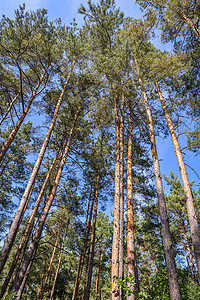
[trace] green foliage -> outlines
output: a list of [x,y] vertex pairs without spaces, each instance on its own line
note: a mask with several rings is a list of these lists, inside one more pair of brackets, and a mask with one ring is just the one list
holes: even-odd
[[199,154],[200,150],[200,126],[193,132],[188,133],[187,141],[187,145],[190,150],[195,152],[197,156]]
[[9,292],[10,293],[6,296],[2,298],[4,299],[1,300],[14,300],[16,297],[17,293],[14,291],[13,291]]
[[123,279],[119,279],[119,281],[117,276],[113,276],[113,280],[117,282],[118,282],[118,288],[123,290],[126,297],[127,296],[131,296],[133,294],[135,295],[135,299],[138,300],[143,300],[148,299],[148,295],[143,291],[136,293],[135,287],[134,276],[130,274],[129,276],[124,276],[126,277],[122,280]]
[[[54,299],[71,299],[83,244],[83,235],[87,205],[91,190],[93,192],[96,176],[100,173],[99,202],[102,210],[108,209],[113,198],[115,154],[116,144],[114,132],[114,99],[116,100],[119,116],[123,116],[120,105],[122,93],[125,97],[125,116],[124,157],[126,166],[129,109],[133,128],[133,163],[132,172],[133,178],[134,230],[141,291],[137,295],[133,275],[126,276],[123,280],[113,277],[126,296],[135,293],[135,299],[147,300],[170,300],[169,290],[159,212],[153,180],[152,162],[149,156],[150,145],[147,130],[147,122],[138,82],[138,75],[135,65],[135,57],[140,70],[140,74],[152,104],[153,117],[157,134],[167,132],[154,84],[154,79],[158,80],[166,98],[166,102],[174,123],[179,124],[180,115],[198,116],[199,112],[198,96],[199,92],[199,42],[186,21],[180,17],[185,12],[193,24],[198,21],[199,8],[195,2],[170,0],[154,1],[137,1],[146,11],[145,19],[124,18],[124,14],[117,8],[114,0],[102,0],[94,3],[89,0],[86,8],[82,4],[78,12],[84,16],[84,25],[79,29],[74,19],[71,27],[63,26],[61,21],[49,22],[46,9],[27,12],[24,5],[18,8],[13,19],[3,16],[0,22],[0,114],[2,118],[6,114],[12,100],[17,96],[12,108],[2,124],[0,132],[0,142],[2,146],[19,117],[44,69],[49,69],[41,85],[42,97],[38,97],[31,112],[30,121],[23,123],[0,168],[1,176],[0,220],[1,238],[5,234],[15,209],[14,205],[22,195],[32,168],[32,164],[44,138],[45,127],[54,114],[56,104],[74,59],[76,61],[45,156],[36,180],[30,202],[13,246],[9,260],[1,278],[6,278],[9,266],[14,257],[18,242],[22,236],[29,220],[32,206],[34,205],[50,165],[58,147],[69,134],[77,107],[82,106],[70,146],[70,152],[66,162],[53,204],[45,224],[23,297],[28,300],[37,299],[46,274],[57,237],[58,243],[45,293],[45,298],[50,293],[58,261],[59,248],[63,245],[63,254],[54,292]],[[166,198],[169,219],[176,259],[180,264],[178,269],[179,283],[183,300],[199,299],[200,293],[199,288],[193,280],[189,264],[186,268],[186,259],[183,247],[187,238],[192,255],[193,251],[186,210],[184,191],[178,177],[171,172],[169,177],[164,177],[171,189]],[[113,223],[105,213],[99,210],[96,224],[93,272],[90,299],[110,299],[111,289],[111,267]],[[156,26],[161,26],[163,41],[175,41],[174,52],[160,51],[150,41],[154,34]],[[35,219],[33,231],[36,227],[48,195],[51,190],[56,171],[54,166]],[[189,133],[188,142],[190,149],[199,154],[199,129],[197,125],[197,131]],[[89,236],[83,272],[78,293],[79,299],[83,296],[87,271],[87,259],[90,247]],[[199,191],[193,190],[195,205],[199,211]],[[3,299],[15,299],[13,292]],[[41,126],[35,128],[36,117]],[[96,284],[99,271],[99,285],[96,291]],[[125,275],[126,273],[126,253],[125,255]]]

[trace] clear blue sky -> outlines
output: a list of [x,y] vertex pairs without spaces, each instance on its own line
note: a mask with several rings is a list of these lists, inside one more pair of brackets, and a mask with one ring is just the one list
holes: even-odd
[[[9,17],[13,16],[14,9],[18,8],[19,4],[26,3],[26,8],[33,10],[40,8],[44,8],[48,9],[48,14],[50,19],[53,20],[60,17],[65,24],[68,24],[75,18],[81,26],[82,20],[82,16],[78,15],[77,11],[81,3],[85,5],[87,4],[87,0],[35,0],[1,0],[0,11],[0,15],[4,14]],[[161,170],[165,175],[169,175],[170,170],[173,170],[174,174],[179,174],[179,171],[173,147],[172,143],[169,137],[163,141],[160,137],[158,140],[158,149],[159,157],[161,160]],[[129,16],[137,18],[143,16],[138,5],[136,5],[134,0],[116,0],[116,3],[121,9],[125,14],[125,16]],[[200,161],[199,157],[195,157],[191,152],[187,152],[185,158],[188,164],[197,171],[200,176]],[[189,179],[198,181],[196,175],[188,168]],[[182,140],[181,147],[185,147],[185,140]],[[158,40],[156,40],[156,46],[159,46]],[[161,48],[163,49],[163,45]],[[166,191],[168,190],[166,187]]]

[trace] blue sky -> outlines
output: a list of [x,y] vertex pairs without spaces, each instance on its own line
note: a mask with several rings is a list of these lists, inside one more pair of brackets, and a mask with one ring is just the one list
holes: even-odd
[[[82,16],[78,15],[77,11],[81,3],[85,5],[87,4],[87,0],[34,0],[2,0],[0,8],[0,15],[4,14],[7,16],[12,18],[14,13],[14,9],[18,8],[18,6],[24,2],[26,3],[26,8],[33,10],[40,8],[44,8],[48,9],[48,14],[50,19],[53,20],[60,17],[64,23],[68,24],[75,18],[81,26],[82,20]],[[172,143],[169,137],[164,140],[158,137],[158,149],[159,157],[161,160],[161,170],[165,175],[169,175],[170,170],[173,170],[174,174],[179,174],[179,170],[174,151]],[[125,16],[129,16],[133,17],[138,18],[142,16],[139,6],[135,4],[134,0],[116,0],[116,3],[121,9],[125,14]],[[191,152],[186,152],[186,157],[185,155],[186,162],[200,174],[200,162],[199,157],[195,157]],[[192,181],[194,179],[198,181],[196,176],[193,171],[188,168],[189,179]],[[160,44],[157,38],[156,43],[156,47],[160,46],[162,49],[167,47]],[[185,147],[185,141],[184,138],[181,142],[181,148]],[[166,186],[166,191],[168,190]]]
[[[7,0],[5,1],[1,1],[0,14],[5,14],[11,17],[13,14],[14,9],[16,9],[20,4],[25,3],[28,10],[30,9],[33,10],[40,8],[44,8],[48,9],[49,16],[52,20],[60,17],[63,21],[68,24],[75,17],[78,21],[81,20],[81,16],[77,15],[77,11],[81,3],[84,5],[87,4],[87,0],[49,0],[11,0]],[[116,0],[117,6],[121,7],[121,9],[125,14],[127,16],[131,16],[137,18],[142,15],[139,6],[134,3],[134,0]]]

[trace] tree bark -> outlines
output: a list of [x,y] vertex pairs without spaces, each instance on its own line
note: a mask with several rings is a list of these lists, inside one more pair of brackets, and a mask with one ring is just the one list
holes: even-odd
[[60,249],[59,254],[58,263],[54,279],[52,288],[50,296],[49,300],[50,299],[51,300],[53,297],[53,295],[55,287],[58,274],[60,266],[62,255],[62,249]]
[[[128,146],[127,167],[127,258],[128,262],[127,269],[128,276],[133,275],[134,277],[135,287],[133,290],[137,293],[139,293],[139,284],[138,273],[136,255],[135,249],[134,230],[134,221],[133,200],[133,191],[132,164],[132,137],[133,139],[132,132],[132,123],[130,109],[129,110],[129,125]],[[131,294],[133,295],[127,296],[127,300],[135,300],[135,293]]]
[[[59,149],[58,149],[55,157],[50,167],[42,187],[40,191],[39,195],[36,201],[35,206],[33,210],[27,225],[25,232],[19,245],[14,259],[10,267],[8,275],[7,275],[3,285],[1,291],[0,297],[4,297],[3,296],[9,283],[11,277],[13,273],[22,251],[25,252],[31,232],[33,227],[34,219],[41,201],[43,194],[47,184],[52,171],[59,154],[60,148],[59,146]],[[27,206],[28,202],[28,200],[26,204]],[[10,286],[12,287],[12,282]]]
[[200,28],[199,30],[198,25],[194,25],[194,24],[190,18],[184,14],[181,14],[182,18],[186,21],[187,25],[189,25],[189,26],[192,30],[193,32],[200,41]]
[[48,280],[52,265],[55,254],[57,247],[58,242],[60,233],[60,229],[59,228],[58,232],[54,246],[52,254],[49,265],[48,269],[46,274],[44,283],[40,291],[39,300],[42,300],[43,298],[44,293],[46,286]]
[[[121,107],[120,112],[121,110],[120,119],[120,227],[119,248],[119,279],[123,280],[124,278],[124,249],[123,245],[124,239],[124,104],[125,100],[124,93],[122,90],[121,105]],[[123,289],[120,289],[120,300],[124,299],[123,298]],[[123,85],[123,80],[122,83]]]
[[17,99],[19,96],[19,94],[17,94],[12,101],[9,106],[9,107],[4,115],[1,119],[0,122],[0,126],[10,111],[14,103]]
[[64,247],[64,241],[65,241],[68,228],[69,224],[69,218],[68,221],[64,236],[62,247],[61,247],[59,252],[58,263],[56,271],[54,278],[53,284],[49,300],[51,300],[53,297],[54,292],[57,278],[58,275],[61,262],[63,249]]
[[[83,241],[83,246],[80,257],[78,269],[77,275],[75,283],[75,285],[73,293],[72,300],[75,300],[77,296],[79,285],[82,273],[83,266],[87,249],[87,246],[89,234],[91,226],[92,217],[93,209],[95,201],[95,192],[93,197],[91,205],[89,218],[88,223],[88,225],[87,223],[87,219],[86,217],[85,231]],[[91,193],[92,191],[92,185],[91,187]],[[89,207],[89,202],[88,204],[88,209]],[[86,228],[86,223],[87,224],[87,227]]]
[[139,68],[137,64],[137,60],[135,58],[136,67],[137,69],[138,81],[140,85],[143,97],[147,117],[151,147],[154,171],[155,180],[159,206],[162,230],[164,249],[166,262],[168,273],[168,279],[169,283],[170,295],[171,300],[179,300],[181,299],[179,287],[178,282],[178,276],[175,262],[174,253],[171,236],[169,222],[167,214],[167,210],[162,183],[160,168],[157,151],[153,121],[151,110],[149,105],[147,96],[144,87],[143,83],[139,75]]
[[[89,265],[89,254],[90,254],[88,250],[88,253],[86,253],[86,260],[85,269],[83,283],[84,288],[83,291],[82,296],[82,300],[84,300],[84,298],[86,291],[87,277]],[[91,249],[87,249],[89,250]]]
[[72,65],[71,69],[65,82],[64,86],[57,103],[51,123],[47,132],[46,136],[35,164],[23,195],[18,208],[6,239],[3,246],[2,251],[1,249],[2,258],[0,261],[0,273],[2,271],[10,252],[16,235],[19,227],[20,225],[20,219],[22,218],[25,205],[28,200],[28,196],[34,183],[36,177],[43,159],[49,140],[56,121],[61,103],[71,75],[75,62],[75,60]]
[[182,211],[181,213],[181,217],[183,229],[184,236],[186,247],[186,248],[188,252],[190,263],[192,270],[194,279],[199,286],[199,281],[195,266],[194,264],[193,257],[189,244],[189,241],[188,241],[186,229],[183,214],[182,216]]
[[18,291],[17,296],[15,299],[16,300],[20,300],[22,296],[22,294],[24,290],[27,279],[32,266],[33,262],[36,252],[36,249],[33,253],[33,256],[29,263],[27,268],[26,273],[23,278],[22,283]]
[[195,209],[194,202],[191,189],[189,182],[187,173],[183,157],[178,140],[173,124],[170,117],[163,97],[158,83],[156,79],[155,82],[158,93],[162,107],[169,129],[174,147],[179,167],[182,180],[183,187],[185,196],[186,196],[186,203],[189,223],[191,232],[191,236],[194,248],[194,252],[199,274],[200,274],[200,232],[199,228],[196,214]]
[[95,189],[95,205],[93,219],[92,227],[91,242],[90,250],[89,265],[87,283],[85,297],[84,299],[87,300],[89,300],[90,295],[91,281],[92,277],[92,273],[94,257],[95,236],[96,228],[97,209],[98,207],[98,197],[99,181],[100,177],[98,173]]
[[49,65],[47,65],[38,82],[34,89],[30,98],[26,106],[17,123],[11,132],[9,136],[6,141],[5,141],[3,146],[0,151],[0,162],[1,162],[15,137],[23,122],[28,112],[33,101],[37,95],[38,90],[47,72]]
[[98,261],[97,271],[96,278],[95,291],[96,295],[94,300],[97,300],[97,296],[99,288],[100,271],[101,255],[101,245],[99,246]]
[[33,236],[33,238],[29,246],[29,248],[24,258],[21,269],[14,283],[13,288],[14,290],[18,291],[22,282],[24,275],[29,264],[31,258],[35,250],[38,246],[39,241],[41,237],[42,231],[48,214],[55,196],[62,172],[69,150],[75,126],[78,116],[80,110],[79,106],[75,115],[71,130],[69,136],[67,144],[64,150],[64,152],[57,172],[54,183],[50,192],[47,198],[45,207],[41,216],[37,227]]
[[114,300],[119,300],[118,278],[119,276],[119,263],[118,265],[119,257],[119,245],[120,229],[119,225],[120,215],[120,129],[119,131],[120,126],[119,121],[118,108],[117,97],[115,97],[114,106],[115,104],[115,122],[116,144],[116,152],[115,173],[115,187],[114,208],[114,217],[113,234],[112,255],[112,266],[111,273],[112,279],[111,277],[112,285],[111,289],[112,291],[112,295],[111,299]]

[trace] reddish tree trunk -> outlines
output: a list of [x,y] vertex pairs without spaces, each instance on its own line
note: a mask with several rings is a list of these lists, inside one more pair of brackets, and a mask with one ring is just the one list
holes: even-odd
[[68,221],[64,236],[62,246],[59,251],[58,262],[57,268],[56,271],[54,278],[53,284],[51,292],[50,297],[49,299],[51,300],[53,297],[54,292],[57,278],[58,276],[60,266],[62,257],[62,253],[64,248],[64,242],[66,237],[67,231],[69,224],[69,218]]
[[112,294],[112,300],[119,300],[119,294],[118,283],[117,283],[119,275],[119,263],[118,265],[119,257],[119,245],[120,229],[119,225],[120,217],[120,132],[119,128],[120,128],[118,112],[118,107],[117,98],[115,98],[115,103],[114,101],[115,109],[115,121],[116,143],[116,152],[115,173],[115,188],[114,209],[114,217],[113,234],[112,255],[112,268],[111,272],[112,288],[111,286]]
[[88,276],[86,289],[85,298],[83,299],[88,300],[89,300],[90,294],[91,283],[92,275],[93,264],[94,256],[95,237],[96,225],[97,212],[98,202],[98,197],[99,179],[100,175],[97,175],[97,180],[95,188],[95,205],[93,219],[92,227],[91,242],[90,250],[89,263]]
[[97,300],[97,296],[99,288],[100,271],[101,255],[101,245],[99,246],[98,261],[97,272],[96,277],[95,292],[96,293],[95,300]]
[[194,264],[193,257],[189,244],[189,242],[187,236],[185,224],[184,219],[181,211],[181,217],[183,229],[185,242],[187,251],[188,251],[189,258],[193,274],[194,279],[199,286],[199,281],[195,266]]
[[0,162],[1,162],[6,153],[15,137],[23,122],[29,110],[31,105],[37,94],[39,88],[47,72],[49,65],[48,65],[41,76],[37,84],[34,89],[30,98],[26,106],[17,123],[11,132],[9,136],[6,141],[5,141],[3,146],[0,151]]
[[[58,157],[60,149],[60,146],[53,161],[48,172],[35,204],[35,206],[33,210],[26,228],[25,232],[19,245],[14,259],[10,267],[8,275],[7,275],[3,285],[1,291],[0,297],[4,297],[3,296],[9,283],[11,277],[13,273],[22,251],[25,252],[32,229],[33,228],[34,220],[36,214],[43,195],[45,189],[47,184],[53,168]],[[13,283],[13,281],[10,286],[11,288]],[[27,205],[28,204],[28,200],[26,204]],[[20,268],[20,263],[19,266]],[[18,273],[17,271],[16,274]]]
[[178,278],[176,266],[175,262],[174,253],[171,236],[169,222],[168,220],[166,204],[164,194],[162,183],[160,168],[157,151],[153,121],[151,110],[149,105],[147,96],[144,87],[143,83],[139,75],[139,69],[136,59],[135,60],[137,70],[138,78],[142,93],[147,117],[151,147],[154,171],[155,180],[159,206],[161,222],[163,239],[164,249],[166,262],[168,273],[168,277],[170,292],[170,296],[171,300],[179,300],[181,299],[179,287],[178,282]]
[[[82,273],[83,266],[87,249],[87,246],[89,234],[91,226],[92,217],[93,209],[95,201],[95,192],[94,194],[91,205],[89,219],[88,224],[87,224],[87,219],[86,217],[85,231],[83,241],[83,246],[82,251],[80,257],[78,269],[75,285],[73,295],[72,300],[75,300],[77,296],[79,285]],[[89,207],[90,203],[88,203],[88,209]],[[91,193],[92,191],[92,185],[91,187]],[[87,227],[86,228],[86,223],[87,225]],[[91,198],[91,195],[90,196]]]
[[18,289],[17,298],[16,296],[15,300],[20,300],[22,296],[22,294],[24,290],[26,282],[27,279],[32,266],[33,262],[36,252],[36,249],[33,253],[33,256],[29,263],[27,268],[26,273],[23,278],[22,283],[20,286],[19,291]]
[[48,269],[46,274],[44,284],[43,284],[41,289],[40,291],[39,300],[42,300],[43,298],[44,293],[46,286],[48,280],[52,265],[55,254],[57,248],[60,232],[60,230],[58,230],[57,238],[56,239],[52,254]]
[[[124,105],[125,99],[124,94],[122,91],[121,103],[121,107],[120,112],[121,110],[120,121],[120,228],[119,247],[119,279],[123,280],[124,278],[124,260],[123,262],[124,254],[124,249],[123,245],[124,237]],[[123,298],[123,289],[120,289],[120,300],[124,299]]]
[[[139,285],[138,272],[137,265],[135,248],[134,233],[134,221],[133,200],[133,185],[132,180],[133,182],[132,173],[132,123],[130,111],[129,109],[129,126],[128,147],[127,168],[127,258],[128,262],[127,269],[128,276],[131,275],[135,276],[134,277],[135,287],[135,292],[138,293],[139,291]],[[127,300],[134,300],[135,298],[135,294],[131,294],[133,295],[127,296]]]
[[68,141],[66,146],[59,166],[53,186],[47,198],[45,207],[39,221],[39,223],[36,229],[32,240],[29,246],[29,248],[26,254],[20,271],[14,283],[13,288],[14,290],[18,291],[22,282],[24,275],[35,250],[36,248],[37,250],[38,243],[42,233],[43,227],[45,223],[48,214],[55,196],[62,172],[69,150],[76,122],[80,110],[80,106],[75,115],[71,130],[69,136]]
[[158,83],[156,79],[155,82],[158,93],[166,120],[168,124],[169,129],[174,147],[179,167],[182,180],[183,187],[185,196],[186,196],[186,203],[189,223],[191,232],[191,236],[194,248],[194,252],[198,269],[199,275],[200,273],[200,232],[194,205],[194,202],[191,189],[189,182],[187,173],[183,157],[178,140],[173,124],[170,117],[163,97]]
[[10,228],[9,232],[3,246],[2,251],[1,249],[2,258],[0,261],[0,273],[2,271],[10,252],[16,235],[20,224],[20,220],[22,219],[25,205],[28,200],[29,195],[31,190],[34,183],[45,153],[50,137],[56,121],[61,103],[72,72],[75,62],[76,61],[74,61],[71,68],[62,91],[56,106],[53,117],[42,146],[31,175],[21,200],[13,221]]
[[89,265],[89,255],[91,253],[86,254],[86,260],[85,269],[83,283],[84,288],[83,291],[82,296],[82,300],[84,300],[84,298],[86,291],[87,277]]

